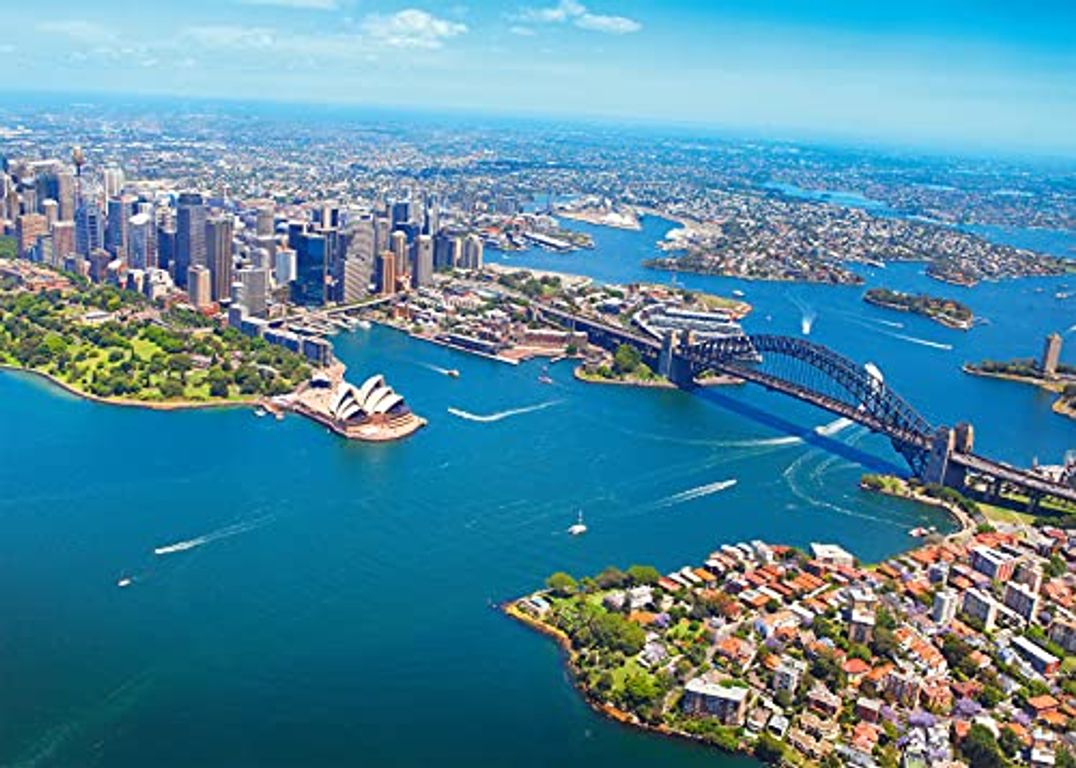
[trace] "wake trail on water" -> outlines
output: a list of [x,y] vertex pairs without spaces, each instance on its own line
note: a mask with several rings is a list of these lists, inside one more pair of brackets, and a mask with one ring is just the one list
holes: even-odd
[[815,433],[821,436],[832,436],[842,431],[854,423],[852,420],[842,417],[824,425],[816,426],[814,429]]
[[422,367],[423,367],[429,370],[447,376],[452,372],[450,370],[442,367],[427,363],[423,362],[417,363]]
[[885,335],[919,345],[946,351],[952,351],[953,345],[946,343],[938,342],[909,335],[900,333],[884,331],[879,331]]
[[155,548],[153,551],[156,556],[163,556],[188,551],[224,539],[247,533],[261,527],[270,520],[272,516],[268,516],[227,526],[194,538]]
[[656,507],[665,507],[672,506],[690,501],[717,493],[735,486],[738,481],[734,478],[703,485],[674,494],[656,503]]
[[494,423],[511,417],[543,410],[560,404],[563,400],[553,400],[530,406],[507,410],[491,414],[476,414],[460,409],[452,407],[447,408],[448,413],[462,419],[480,423]]

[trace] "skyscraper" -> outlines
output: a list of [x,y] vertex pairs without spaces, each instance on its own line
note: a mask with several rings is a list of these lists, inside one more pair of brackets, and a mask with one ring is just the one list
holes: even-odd
[[328,241],[322,233],[306,233],[299,236],[296,252],[296,277],[291,286],[291,298],[294,303],[304,306],[322,306],[326,301],[326,294],[329,263]]
[[268,269],[248,268],[239,269],[236,274],[237,281],[242,287],[242,302],[249,314],[255,317],[263,318],[267,315],[268,295],[269,288]]
[[434,269],[440,271],[445,271],[453,269],[459,265],[462,258],[462,241],[460,237],[443,231],[434,236]]
[[125,182],[125,176],[123,170],[116,166],[111,166],[104,169],[102,173],[104,188],[106,197],[111,198],[119,195]]
[[475,270],[481,270],[483,266],[483,244],[479,236],[474,233],[470,233],[465,239],[463,245],[463,262],[462,266],[466,269]]
[[211,293],[213,301],[220,301],[225,298],[229,297],[232,283],[232,275],[233,259],[232,255],[234,224],[231,216],[218,216],[207,220],[205,237],[206,253],[206,264],[211,274]]
[[157,255],[157,266],[165,270],[173,270],[176,255],[176,233],[175,229],[169,226],[158,226],[156,235]]
[[53,246],[54,255],[58,262],[58,266],[62,266],[64,259],[76,252],[75,233],[75,226],[73,221],[58,221],[52,226]]
[[125,196],[107,199],[107,219],[105,233],[105,248],[116,257],[128,257],[128,227],[129,219],[133,215],[136,199],[130,196]]
[[396,290],[396,255],[390,251],[384,251],[380,256],[379,282],[381,294],[386,296],[394,294]]
[[187,286],[187,291],[191,304],[199,309],[203,309],[211,305],[212,301],[211,293],[212,289],[210,270],[203,265],[192,265],[188,270],[188,274],[184,282]]
[[414,248],[415,254],[414,260],[413,285],[417,288],[431,285],[433,279],[433,238],[426,233],[417,238]]
[[47,233],[48,229],[45,215],[36,213],[28,213],[19,215],[16,220],[15,235],[17,243],[17,255],[22,258],[27,258],[31,249],[36,245],[38,237]]
[[103,214],[95,201],[90,198],[83,198],[80,203],[76,215],[76,249],[78,254],[86,256],[103,247],[104,241],[104,229]]
[[145,269],[152,266],[150,249],[151,241],[151,217],[145,213],[138,213],[130,217],[127,228],[128,234],[128,262],[130,267],[134,269]]
[[190,266],[205,266],[206,256],[206,222],[207,212],[201,195],[197,193],[182,193],[179,197],[177,205],[176,232],[176,244],[173,276],[178,287],[185,287]]
[[281,248],[276,251],[274,258],[274,280],[277,286],[287,285],[295,280],[297,272],[297,256],[295,251],[289,248]]
[[406,233],[398,230],[391,233],[390,241],[390,248],[396,259],[395,270],[394,274],[398,276],[403,276],[409,272],[408,266],[408,257],[407,238]]

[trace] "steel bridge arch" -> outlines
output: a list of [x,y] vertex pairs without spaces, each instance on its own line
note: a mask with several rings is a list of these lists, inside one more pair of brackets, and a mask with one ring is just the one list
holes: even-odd
[[[797,337],[762,334],[729,338],[712,339],[689,345],[682,353],[696,374],[708,369],[713,369],[776,389],[845,416],[889,437],[894,447],[908,462],[914,472],[921,476],[925,468],[930,442],[935,429],[921,414],[881,380],[872,375],[865,367],[822,345]],[[768,355],[784,356],[809,365],[837,385],[846,397],[838,399],[812,389],[806,382],[783,379],[761,371],[756,366]]]

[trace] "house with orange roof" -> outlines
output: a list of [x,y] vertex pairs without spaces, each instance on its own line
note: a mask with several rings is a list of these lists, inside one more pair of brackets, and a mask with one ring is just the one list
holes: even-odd
[[1028,698],[1026,703],[1028,711],[1037,718],[1041,718],[1046,712],[1056,711],[1061,703],[1056,698],[1049,694],[1043,694],[1041,695]]
[[846,674],[848,679],[848,683],[851,687],[858,688],[866,674],[870,672],[871,667],[868,663],[859,658],[849,658],[842,667]]

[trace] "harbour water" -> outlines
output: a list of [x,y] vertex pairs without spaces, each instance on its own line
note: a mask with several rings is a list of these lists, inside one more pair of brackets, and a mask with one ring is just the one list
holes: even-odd
[[[692,393],[584,385],[571,379],[570,363],[551,366],[552,385],[538,382],[539,363],[515,367],[464,355],[379,328],[338,336],[335,347],[356,378],[382,371],[431,424],[407,441],[379,446],[342,441],[302,418],[256,419],[248,409],[160,414],[81,402],[32,377],[0,373],[0,765],[70,766],[567,765],[746,765],[746,760],[632,731],[592,714],[570,687],[555,645],[500,616],[491,604],[534,588],[553,570],[592,573],[609,564],[652,563],[664,569],[702,558],[718,543],[758,537],[781,542],[836,541],[872,561],[913,544],[906,532],[916,525],[952,526],[940,513],[858,491],[855,481],[867,469],[903,469],[885,441],[786,399],[747,387]],[[914,264],[869,271],[870,284],[958,295],[991,322],[966,333],[864,305],[860,288],[777,285],[678,274],[678,283],[723,292],[741,288],[755,307],[748,330],[802,334],[880,367],[894,387],[937,423],[971,418],[984,452],[1014,462],[1055,459],[1076,444],[1076,423],[1050,413],[1050,397],[1027,387],[964,376],[960,361],[1038,354],[1044,333],[1076,325],[1075,304],[1053,298],[1061,278],[981,285],[972,291],[934,283]],[[669,281],[672,276],[638,267],[672,223],[648,217],[640,233],[589,227],[599,247],[571,254],[510,254],[506,262],[591,274],[599,279]],[[581,509],[590,531],[583,537],[566,534]],[[1065,359],[1076,358],[1075,330]],[[458,380],[436,371],[458,368]]]

